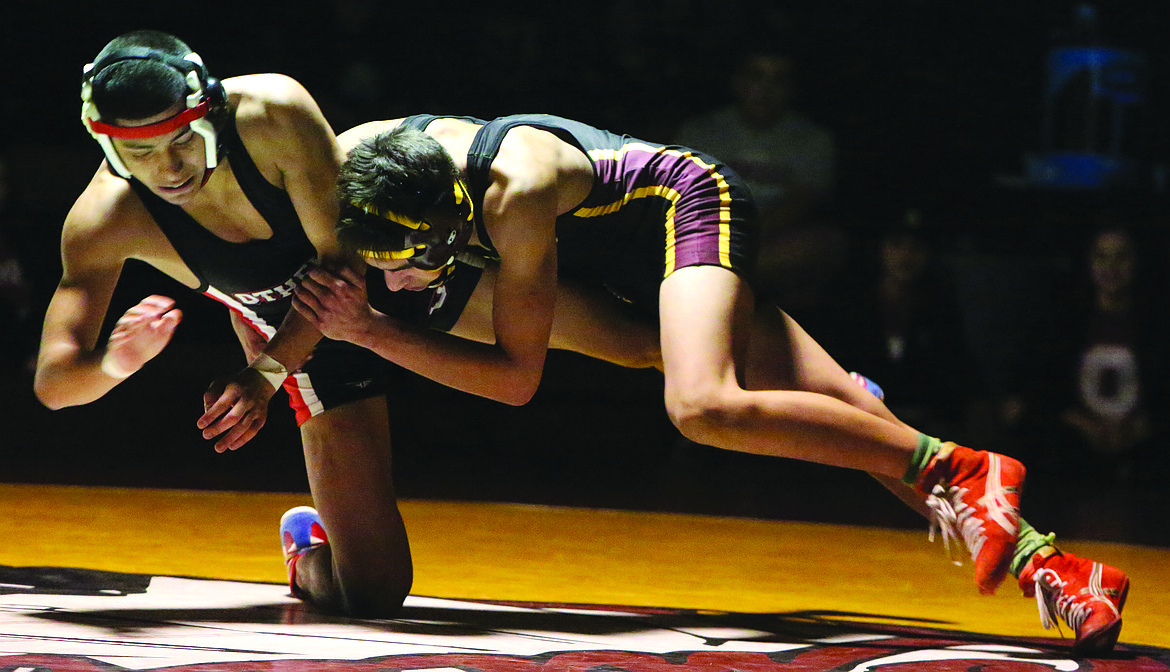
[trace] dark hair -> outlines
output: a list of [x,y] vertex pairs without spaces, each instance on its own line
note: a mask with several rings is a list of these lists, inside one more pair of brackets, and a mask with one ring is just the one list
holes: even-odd
[[338,193],[341,215],[337,228],[340,243],[349,250],[403,250],[404,229],[379,216],[369,214],[367,210],[383,213],[389,211],[417,220],[423,219],[426,211],[451,193],[453,184],[459,174],[454,162],[441,144],[429,135],[412,128],[400,126],[363,140],[349,151],[341,167],[338,183]]
[[115,62],[105,67],[101,67],[102,60],[112,54],[134,48],[151,49],[181,60],[193,51],[181,40],[168,34],[151,30],[141,30],[121,35],[108,43],[94,60],[95,67],[100,68],[91,81],[93,102],[104,119],[144,119],[161,113],[183,98],[189,91],[183,74],[164,61],[145,58],[136,58]]

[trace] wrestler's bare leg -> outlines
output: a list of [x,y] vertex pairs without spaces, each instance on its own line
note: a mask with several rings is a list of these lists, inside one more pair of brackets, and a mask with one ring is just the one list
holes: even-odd
[[[904,426],[879,400],[859,386],[793,319],[774,307],[764,307],[754,314],[745,371],[748,390],[802,390],[830,396],[889,422]],[[627,366],[645,366],[646,361],[662,369],[658,330],[646,321],[632,318],[612,296],[563,282],[559,283],[557,304],[549,347],[568,350]],[[492,340],[491,307],[496,268],[489,265],[452,333],[483,342]],[[928,513],[923,496],[898,479],[875,473],[876,478],[907,504],[924,515]]]
[[[745,381],[754,320],[752,292],[736,274],[716,266],[700,266],[678,269],[662,283],[660,307],[662,350],[665,372],[667,411],[684,436],[703,444],[745,452],[786,457],[866,471],[898,479],[905,473],[920,435],[904,424],[870,411],[872,404],[839,382],[844,372],[797,327],[773,334],[775,339],[787,339],[787,347],[774,354],[786,362],[795,389],[750,390]],[[776,347],[782,340],[757,346]]]
[[[757,307],[754,316],[751,341],[746,366],[746,388],[752,390],[797,389],[829,395],[889,422],[905,426],[879,399],[857,384],[833,358],[787,314],[775,307],[770,305]],[[899,479],[880,474],[870,474],[901,500],[924,516],[929,515],[929,509],[925,504],[925,497]]]
[[391,448],[386,398],[376,397],[341,405],[307,420],[301,428],[307,471],[314,502],[329,537],[329,543],[310,550],[296,563],[296,585],[307,594],[307,601],[325,609],[363,617],[387,617],[398,611],[412,584],[412,563],[406,531],[396,500],[391,467]]

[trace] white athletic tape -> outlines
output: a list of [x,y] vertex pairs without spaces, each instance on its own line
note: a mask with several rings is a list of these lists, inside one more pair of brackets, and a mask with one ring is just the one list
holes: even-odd
[[270,385],[275,389],[279,389],[284,381],[289,375],[289,370],[279,362],[267,354],[262,353],[248,366],[261,374]]

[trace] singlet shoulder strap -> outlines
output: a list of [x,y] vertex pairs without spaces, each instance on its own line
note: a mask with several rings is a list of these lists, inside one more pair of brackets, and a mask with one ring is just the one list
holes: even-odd
[[509,130],[515,126],[525,124],[522,120],[511,118],[500,118],[484,124],[476,134],[469,148],[466,169],[468,184],[475,208],[475,219],[476,231],[481,245],[493,256],[498,257],[498,252],[492,243],[483,220],[483,202],[487,189],[491,183],[490,167],[497,156],[503,140]]
[[450,115],[416,114],[404,118],[399,125],[415,129],[424,132],[431,122],[438,119],[457,119],[481,125],[488,122],[472,116]]
[[440,117],[436,115],[426,114],[417,114],[405,118],[400,124],[400,126],[414,129],[420,131],[425,131],[426,127],[434,120]]
[[221,130],[222,138],[223,152],[229,159],[237,180],[240,184],[264,193],[265,196],[273,198],[283,198],[286,194],[283,189],[272,184],[264,177],[245,147],[233,119]]
[[272,228],[275,234],[282,231],[303,235],[303,229],[297,212],[287,192],[266,179],[245,147],[233,119],[222,131],[224,153],[229,159],[231,167],[237,182],[247,198]]

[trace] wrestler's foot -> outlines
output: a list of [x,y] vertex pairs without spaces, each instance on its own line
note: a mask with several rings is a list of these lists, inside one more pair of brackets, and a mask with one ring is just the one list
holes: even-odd
[[311,549],[329,543],[320,517],[314,507],[300,506],[289,510],[281,517],[280,532],[283,552],[289,579],[290,591],[294,596],[303,598],[302,592],[295,582],[297,561]]
[[977,451],[948,442],[944,444],[916,480],[916,489],[928,495],[927,503],[932,510],[931,540],[936,528],[942,531],[944,543],[949,551],[951,538],[962,539],[974,562],[976,582],[982,594],[992,594],[1007,575],[1015,548],[1019,522],[1019,500],[1025,473],[1023,465],[1013,458],[985,451]]
[[884,391],[877,383],[865,376],[856,372],[850,372],[850,377],[861,387],[869,392],[879,400],[884,400]]
[[1054,618],[1059,616],[1075,633],[1074,650],[1081,654],[1097,654],[1110,651],[1117,641],[1122,625],[1121,613],[1129,591],[1129,581],[1125,573],[1110,566],[1053,550],[1048,554],[1041,552],[1034,555],[1020,574],[1019,585],[1027,597],[1036,596],[1042,625],[1047,629],[1060,625]]

